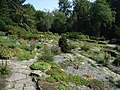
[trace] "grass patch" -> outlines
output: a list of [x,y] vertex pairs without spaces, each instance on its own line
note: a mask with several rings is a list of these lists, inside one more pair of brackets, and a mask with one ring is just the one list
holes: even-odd
[[23,61],[23,60],[27,60],[31,59],[35,57],[36,52],[31,52],[23,50],[21,50],[17,55],[18,58]]
[[77,76],[69,75],[68,79],[70,83],[71,82],[72,82],[78,85],[88,85],[89,81],[88,81],[80,76]]

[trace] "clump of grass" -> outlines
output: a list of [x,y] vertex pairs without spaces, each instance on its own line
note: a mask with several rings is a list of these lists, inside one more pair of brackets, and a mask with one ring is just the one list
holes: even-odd
[[119,66],[120,66],[120,56],[119,54],[113,62],[114,65]]
[[48,62],[50,62],[54,60],[54,54],[48,51],[48,52],[45,53],[45,51],[40,58],[42,60]]
[[10,71],[7,66],[3,65],[0,65],[0,75],[9,75],[10,73]]
[[21,50],[17,55],[18,58],[23,61],[23,60],[27,60],[31,59],[35,57],[36,52],[31,52],[23,50]]

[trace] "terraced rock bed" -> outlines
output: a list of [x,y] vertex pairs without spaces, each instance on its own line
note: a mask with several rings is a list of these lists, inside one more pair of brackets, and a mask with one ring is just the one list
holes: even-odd
[[[2,37],[2,41],[3,39],[8,40],[5,45],[4,45],[3,41],[0,42],[2,42],[0,47],[2,47],[2,51],[0,52],[3,56],[4,60],[2,58],[0,61],[1,65],[2,63],[7,64],[7,66],[11,72],[8,76],[4,78],[0,77],[0,79],[4,81],[5,83],[1,86],[5,87],[5,90],[58,90],[119,90],[120,70],[119,61],[117,65],[114,61],[118,59],[120,53],[119,48],[120,46],[116,45],[107,44],[107,42],[97,41],[86,38],[81,40],[82,39],[73,39],[67,38],[64,42],[60,40],[61,36],[52,34],[42,34],[40,39],[35,41],[33,46],[33,42],[31,48],[29,45],[33,41],[29,40],[19,39],[19,40],[12,42],[11,38],[10,40]],[[4,54],[1,53],[7,51],[8,49],[9,51]],[[65,41],[67,45],[64,46],[64,43]],[[60,45],[58,44],[63,43],[63,46]],[[12,43],[11,45],[9,44],[11,41]]]

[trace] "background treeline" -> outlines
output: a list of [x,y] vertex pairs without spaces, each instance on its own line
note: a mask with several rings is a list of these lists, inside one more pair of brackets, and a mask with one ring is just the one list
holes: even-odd
[[12,34],[22,36],[29,34],[35,33],[39,31],[45,32],[50,31],[54,33],[58,33],[60,34],[66,32],[82,32],[83,34],[87,34],[91,36],[103,36],[109,39],[114,38],[119,38],[120,36],[120,0],[96,0],[95,2],[91,2],[87,0],[74,0],[71,2],[68,0],[59,0],[58,5],[59,3],[59,9],[57,10],[51,11],[53,12],[36,10],[35,9],[31,4],[25,4],[23,3],[27,0],[0,0],[0,31],[2,32],[6,32],[7,36],[8,34],[10,35]]

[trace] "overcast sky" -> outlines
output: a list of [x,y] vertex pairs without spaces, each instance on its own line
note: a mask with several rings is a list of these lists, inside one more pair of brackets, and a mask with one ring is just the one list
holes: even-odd
[[[34,6],[36,10],[46,10],[44,9],[52,11],[53,10],[57,8],[58,8],[58,0],[26,0],[25,4],[26,3],[29,3],[33,5]],[[95,0],[90,0],[93,1]],[[69,0],[71,1],[73,0]]]

